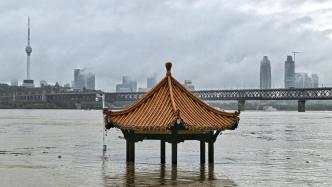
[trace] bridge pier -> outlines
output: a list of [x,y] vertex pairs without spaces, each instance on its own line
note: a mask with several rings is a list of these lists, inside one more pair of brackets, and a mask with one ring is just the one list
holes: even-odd
[[305,102],[307,101],[300,99],[302,100],[298,100],[298,112],[305,112]]
[[240,111],[244,111],[245,109],[245,100],[238,100],[238,110]]

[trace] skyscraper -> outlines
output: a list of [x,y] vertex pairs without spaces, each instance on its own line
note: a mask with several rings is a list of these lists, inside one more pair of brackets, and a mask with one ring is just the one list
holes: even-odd
[[80,80],[79,82],[80,74],[80,69],[74,69],[74,76],[73,89],[75,90],[79,90],[81,86],[80,85]]
[[30,58],[32,51],[32,49],[30,45],[30,19],[28,16],[28,38],[27,45],[25,49],[27,56],[27,79],[25,80],[23,80],[23,86],[28,87],[34,87],[34,81],[30,79]]
[[312,74],[312,83],[313,83],[312,87],[314,88],[318,88],[319,80],[319,78],[317,74]]
[[318,83],[319,79],[317,74],[312,74],[311,78],[308,74],[309,73],[295,73],[295,84],[296,88],[316,88],[318,87]]
[[289,55],[288,57],[287,55],[287,60],[285,62],[285,69],[284,80],[284,84],[285,88],[295,88],[295,63],[292,58],[293,57]]
[[80,91],[84,91],[84,89],[93,90],[95,90],[95,76],[93,73],[89,72],[85,72],[84,70],[78,69],[74,69],[74,77],[73,86],[73,90]]
[[95,90],[95,75],[91,73],[88,73],[86,76],[86,88],[89,90]]
[[270,89],[271,87],[271,65],[269,60],[267,56],[264,56],[260,64],[260,88],[263,89]]

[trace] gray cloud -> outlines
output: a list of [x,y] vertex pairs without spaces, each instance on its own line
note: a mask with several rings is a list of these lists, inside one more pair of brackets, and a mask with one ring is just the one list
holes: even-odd
[[[245,5],[245,1],[236,1],[232,3],[225,1],[155,1],[149,0],[137,2],[129,1],[70,1],[61,0],[52,2],[36,1],[23,5],[20,1],[0,2],[0,23],[1,27],[0,36],[0,82],[5,82],[15,78],[22,80],[25,76],[26,17],[30,14],[32,21],[32,77],[37,80],[43,79],[53,82],[60,81],[64,83],[69,82],[73,79],[73,68],[87,68],[91,71],[96,73],[97,87],[101,89],[113,90],[116,83],[120,81],[122,75],[130,75],[137,79],[142,80],[155,73],[160,77],[164,75],[164,62],[169,60],[174,63],[173,73],[179,80],[190,79],[200,88],[258,87],[259,63],[263,55],[268,55],[272,63],[272,77],[274,87],[281,87],[283,83],[283,63],[287,55],[294,50],[305,51],[297,57],[297,69],[319,74],[323,83],[332,85],[332,76],[329,71],[332,65],[330,61],[332,45],[327,33],[316,30],[308,27],[313,21],[310,15],[296,15],[280,12],[267,15],[263,15],[250,11],[241,11],[235,4]],[[251,2],[250,6],[257,4],[263,6],[263,1]]]

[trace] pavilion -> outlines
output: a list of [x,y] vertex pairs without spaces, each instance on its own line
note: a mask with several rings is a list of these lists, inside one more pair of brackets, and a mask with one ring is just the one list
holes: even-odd
[[200,162],[205,164],[205,143],[208,143],[208,159],[209,163],[214,163],[214,143],[222,130],[233,130],[238,127],[240,111],[226,112],[210,106],[197,97],[188,90],[172,76],[171,71],[172,64],[169,61],[166,65],[167,72],[165,77],[153,88],[133,104],[127,108],[120,111],[112,111],[108,109],[104,109],[105,129],[116,128],[121,130],[126,140],[126,162],[134,162],[135,158],[135,143],[146,139],[151,140],[160,140],[160,145],[161,163],[165,164],[165,142],[172,144],[172,164],[177,164],[177,144],[186,140],[196,140],[200,141]]

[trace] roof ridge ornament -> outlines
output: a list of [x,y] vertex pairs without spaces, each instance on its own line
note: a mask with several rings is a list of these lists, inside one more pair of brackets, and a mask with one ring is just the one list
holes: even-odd
[[171,102],[174,114],[176,118],[179,118],[179,110],[176,105],[174,97],[172,82],[171,72],[172,64],[171,62],[166,62],[165,65],[167,71],[166,75],[167,77],[167,81],[170,97]]
[[170,62],[166,62],[165,65],[167,71],[166,75],[168,76],[172,74],[171,73],[172,63]]

